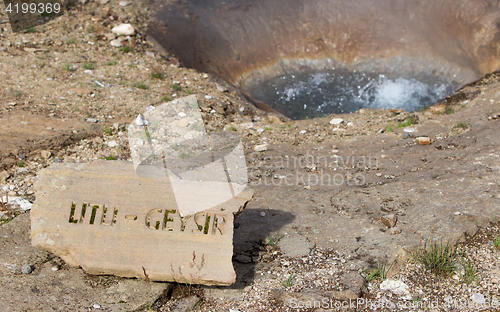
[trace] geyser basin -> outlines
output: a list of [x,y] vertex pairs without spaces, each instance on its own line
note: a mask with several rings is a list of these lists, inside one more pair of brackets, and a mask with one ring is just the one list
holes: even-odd
[[293,118],[313,117],[334,112],[350,112],[362,106],[386,108],[391,107],[414,109],[432,103],[456,88],[497,69],[500,64],[499,34],[500,12],[498,1],[484,0],[303,0],[186,0],[182,1],[158,0],[152,3],[150,35],[165,48],[179,57],[183,65],[215,74]]
[[454,91],[453,83],[437,77],[429,73],[422,73],[418,75],[398,75],[393,72],[384,73],[333,68],[329,70],[315,71],[305,70],[296,74],[288,74],[261,81],[249,86],[247,90],[254,97],[267,103],[274,109],[292,119],[299,119],[321,117],[334,113],[338,114],[354,112],[362,108],[396,108],[411,111],[425,107],[443,98]]

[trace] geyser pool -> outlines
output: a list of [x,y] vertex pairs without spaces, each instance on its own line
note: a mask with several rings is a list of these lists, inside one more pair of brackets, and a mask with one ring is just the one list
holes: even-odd
[[334,113],[337,114],[354,112],[362,108],[369,108],[386,109],[395,108],[413,111],[427,106],[454,92],[454,87],[452,82],[441,79],[429,73],[401,76],[391,72],[381,73],[333,68],[329,70],[317,71],[305,71],[294,74],[281,75],[267,80],[258,82],[247,89],[254,97],[267,103],[275,110],[292,119],[299,119],[320,117]]
[[153,0],[149,11],[151,18],[148,36],[169,52],[177,56],[183,65],[216,75],[293,119],[320,116],[331,113],[348,113],[363,107],[386,108],[402,108],[411,111],[435,102],[460,87],[498,69],[500,64],[500,2],[487,0],[287,0]]

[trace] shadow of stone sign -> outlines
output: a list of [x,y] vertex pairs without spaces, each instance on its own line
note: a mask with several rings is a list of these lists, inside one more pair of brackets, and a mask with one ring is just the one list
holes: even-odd
[[[268,237],[278,241],[280,237],[284,235],[289,230],[285,227],[291,224],[295,221],[296,217],[293,213],[281,211],[277,209],[247,208],[239,215],[237,221],[240,225],[234,232],[233,242],[235,255],[243,255],[251,257],[257,257],[261,248]],[[246,287],[250,281],[255,279],[256,272],[255,271],[256,263],[235,263],[235,268],[237,276],[237,283],[231,287],[236,289]],[[261,216],[262,211],[266,211],[266,217]],[[277,235],[272,233],[279,233]]]
[[[110,274],[126,277],[145,277],[153,281],[170,281],[210,285],[229,285],[235,282],[236,276],[231,262],[233,251],[233,226],[235,215],[239,214],[253,195],[253,190],[246,188],[246,167],[237,165],[245,160],[239,140],[235,142],[222,135],[215,135],[214,144],[202,141],[208,137],[203,128],[188,127],[196,119],[197,105],[195,96],[163,105],[155,111],[158,115],[147,113],[140,116],[129,128],[130,144],[134,163],[101,160],[86,164],[56,164],[40,172],[36,183],[37,199],[32,209],[32,245],[54,253],[73,266],[80,266],[90,274]],[[176,109],[186,110],[185,104],[191,105],[193,119],[181,127],[175,119],[180,116]],[[191,157],[177,157],[189,151]],[[176,151],[164,146],[176,146]],[[181,118],[186,118],[189,114],[183,113]],[[196,139],[200,146],[192,144]]]

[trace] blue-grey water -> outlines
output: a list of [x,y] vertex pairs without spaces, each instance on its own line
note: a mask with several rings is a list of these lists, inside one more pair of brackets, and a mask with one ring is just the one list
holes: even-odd
[[296,74],[289,74],[272,78],[254,85],[248,89],[249,93],[256,98],[265,102],[273,108],[291,119],[300,119],[320,117],[334,113],[351,113],[363,108],[389,109],[394,108],[415,111],[434,103],[454,92],[455,87],[449,82],[434,76],[430,73],[408,74],[397,76],[390,73],[377,73],[366,71],[352,71],[342,68],[318,71],[306,71]]

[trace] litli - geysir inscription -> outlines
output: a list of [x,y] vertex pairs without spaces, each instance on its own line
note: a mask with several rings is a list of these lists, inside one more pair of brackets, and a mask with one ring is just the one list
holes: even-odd
[[[229,285],[235,282],[236,276],[232,264],[233,248],[232,244],[234,219],[253,196],[253,191],[245,188],[248,181],[243,145],[238,135],[226,132],[206,132],[195,95],[150,108],[143,115],[139,115],[127,128],[132,162],[118,161],[99,161],[83,164],[55,164],[41,171],[35,184],[37,200],[32,208],[32,242],[34,246],[54,253],[71,265],[80,266],[89,273],[143,278],[146,271],[150,280],[215,285]],[[199,255],[203,265],[194,263],[195,255]]]
[[[134,222],[153,230],[162,230],[172,232],[219,235],[224,235],[227,222],[227,215],[208,212],[201,212],[191,215],[183,217],[176,210],[162,209],[152,209],[145,215],[141,216],[129,214],[119,215],[119,208],[116,206],[112,209],[106,205],[96,205],[87,203],[83,203],[81,206],[76,203],[72,203],[69,214],[69,223],[77,225],[90,225],[113,226],[120,222]],[[188,223],[193,223],[189,227],[191,230],[186,231]],[[81,208],[78,214],[78,208]]]

